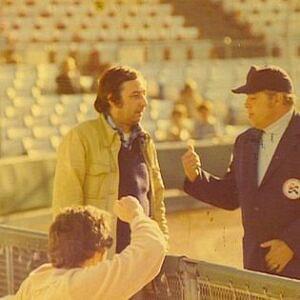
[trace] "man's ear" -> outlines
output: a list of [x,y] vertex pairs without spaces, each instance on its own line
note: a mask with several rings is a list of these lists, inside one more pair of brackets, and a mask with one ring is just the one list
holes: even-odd
[[122,101],[114,99],[113,98],[112,94],[109,94],[108,97],[108,101],[111,107],[120,108],[121,108],[123,104]]
[[112,93],[110,93],[110,95],[109,93],[107,97],[109,104],[110,102],[110,106],[113,102],[112,98],[113,99],[112,97]]
[[276,96],[276,102],[275,103],[280,105],[284,104],[284,98],[283,93],[277,93]]

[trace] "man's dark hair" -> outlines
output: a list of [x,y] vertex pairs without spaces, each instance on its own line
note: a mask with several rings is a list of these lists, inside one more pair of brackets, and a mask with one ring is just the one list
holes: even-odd
[[111,247],[113,241],[109,234],[108,217],[105,212],[91,206],[82,207],[82,206],[65,208],[55,219],[50,228],[49,235],[48,249],[49,253],[50,261],[55,268],[64,268],[68,269],[72,268],[79,267],[88,259],[94,256],[95,252],[102,251],[107,248]]
[[100,78],[99,83],[97,97],[94,103],[94,106],[97,112],[102,113],[108,113],[110,107],[109,100],[110,100],[116,103],[121,103],[121,87],[124,82],[138,79],[139,78],[144,79],[140,72],[132,68],[124,66],[115,66],[106,70]]

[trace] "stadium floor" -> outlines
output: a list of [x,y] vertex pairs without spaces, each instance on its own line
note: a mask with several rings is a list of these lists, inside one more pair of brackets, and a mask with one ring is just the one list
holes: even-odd
[[242,268],[242,240],[243,230],[241,224],[240,210],[232,211],[229,212],[224,210],[209,208],[189,211],[185,211],[174,213],[168,215],[168,221],[170,233],[170,254],[184,255],[190,258],[240,268]]

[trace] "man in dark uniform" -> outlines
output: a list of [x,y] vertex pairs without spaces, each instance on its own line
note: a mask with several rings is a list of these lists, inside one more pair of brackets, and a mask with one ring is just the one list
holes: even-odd
[[248,112],[248,117],[252,127],[237,137],[234,145],[232,161],[226,175],[221,179],[213,176],[202,169],[199,157],[191,146],[182,157],[182,161],[186,177],[184,188],[186,192],[197,199],[225,209],[232,210],[241,207],[244,232],[243,244],[244,266],[247,269],[300,279],[300,115],[295,112],[292,81],[285,71],[276,66],[262,67],[252,66],[248,74],[246,84],[232,91],[236,93],[242,93],[247,94],[245,106]]

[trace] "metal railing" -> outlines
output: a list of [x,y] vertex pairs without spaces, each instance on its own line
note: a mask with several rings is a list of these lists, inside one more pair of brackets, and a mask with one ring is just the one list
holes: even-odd
[[[247,271],[200,261],[193,260],[183,257],[168,256],[165,261],[159,275],[148,285],[143,290],[143,298],[149,300],[199,300],[268,300],[281,299],[288,300],[295,300],[300,299],[300,281],[255,272]],[[47,236],[45,233],[32,231],[4,225],[0,225],[0,297],[9,294],[15,293],[18,289],[21,283],[31,271],[41,264],[47,262]]]
[[15,294],[23,280],[26,278],[31,271],[43,263],[47,262],[47,234],[41,232],[33,231],[4,225],[0,225],[0,297],[9,294]]

